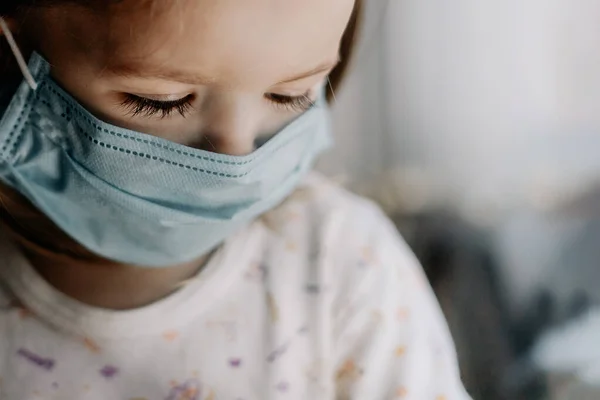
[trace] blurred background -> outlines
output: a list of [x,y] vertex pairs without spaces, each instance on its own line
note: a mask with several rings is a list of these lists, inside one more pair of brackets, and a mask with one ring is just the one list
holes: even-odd
[[464,381],[475,400],[516,399],[600,399],[600,140],[600,2],[589,0],[369,0],[361,47],[351,77],[338,95],[335,109],[337,146],[319,167],[351,188],[378,201],[387,211],[423,263],[447,317],[456,342]]

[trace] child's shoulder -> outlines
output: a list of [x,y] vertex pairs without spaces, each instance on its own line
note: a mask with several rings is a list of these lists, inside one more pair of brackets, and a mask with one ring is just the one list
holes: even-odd
[[289,282],[310,282],[309,290],[325,290],[330,293],[334,312],[340,315],[346,310],[355,307],[367,307],[381,296],[396,296],[401,294],[406,298],[413,296],[416,289],[422,290],[426,298],[432,298],[426,279],[418,261],[392,222],[375,202],[354,194],[324,177],[312,174],[284,203],[263,217],[263,221],[270,231],[266,242],[272,251],[265,252],[273,257],[265,259],[265,265],[285,265],[287,268],[274,268],[272,272],[274,278],[286,283],[281,290],[289,290]]

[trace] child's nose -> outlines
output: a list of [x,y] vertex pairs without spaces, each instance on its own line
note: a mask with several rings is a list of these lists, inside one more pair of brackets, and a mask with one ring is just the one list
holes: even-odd
[[251,153],[255,148],[256,139],[260,134],[263,118],[260,105],[260,101],[249,97],[229,95],[211,99],[208,103],[202,116],[204,128],[197,139],[196,147],[209,151],[223,154],[239,156]]
[[234,132],[224,132],[222,133],[205,134],[204,133],[199,145],[194,146],[215,153],[239,156],[247,155],[254,151],[255,145],[254,135],[247,135]]

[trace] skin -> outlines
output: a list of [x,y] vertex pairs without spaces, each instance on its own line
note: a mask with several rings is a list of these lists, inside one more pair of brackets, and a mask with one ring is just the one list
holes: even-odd
[[[293,1],[271,0],[178,0],[168,1],[128,0],[100,11],[93,11],[70,4],[30,11],[26,17],[9,20],[10,27],[23,39],[21,46],[37,49],[51,64],[53,77],[89,110],[104,121],[190,146],[226,154],[241,155],[253,152],[257,138],[272,135],[302,112],[273,102],[270,96],[308,96],[314,100],[337,61],[340,41],[352,11],[354,0],[311,0]],[[104,308],[121,309],[135,308],[155,301],[176,290],[183,281],[197,273],[207,257],[186,264],[158,270],[111,264],[99,265],[66,262],[58,265],[41,254],[27,253],[28,258],[47,281],[68,295],[86,303]],[[127,94],[163,101],[174,100],[190,96],[191,104],[184,116],[175,111],[170,116],[135,114],[122,104]]]

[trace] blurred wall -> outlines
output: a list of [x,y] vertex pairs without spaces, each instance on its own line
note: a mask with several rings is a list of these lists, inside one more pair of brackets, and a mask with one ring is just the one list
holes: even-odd
[[342,174],[355,186],[378,192],[396,185],[392,197],[420,192],[423,205],[429,196],[468,211],[488,213],[530,205],[547,205],[596,180],[600,162],[600,2],[589,0],[454,0],[369,0],[365,36],[352,77],[339,95],[335,115],[338,147],[321,167],[330,174]]

